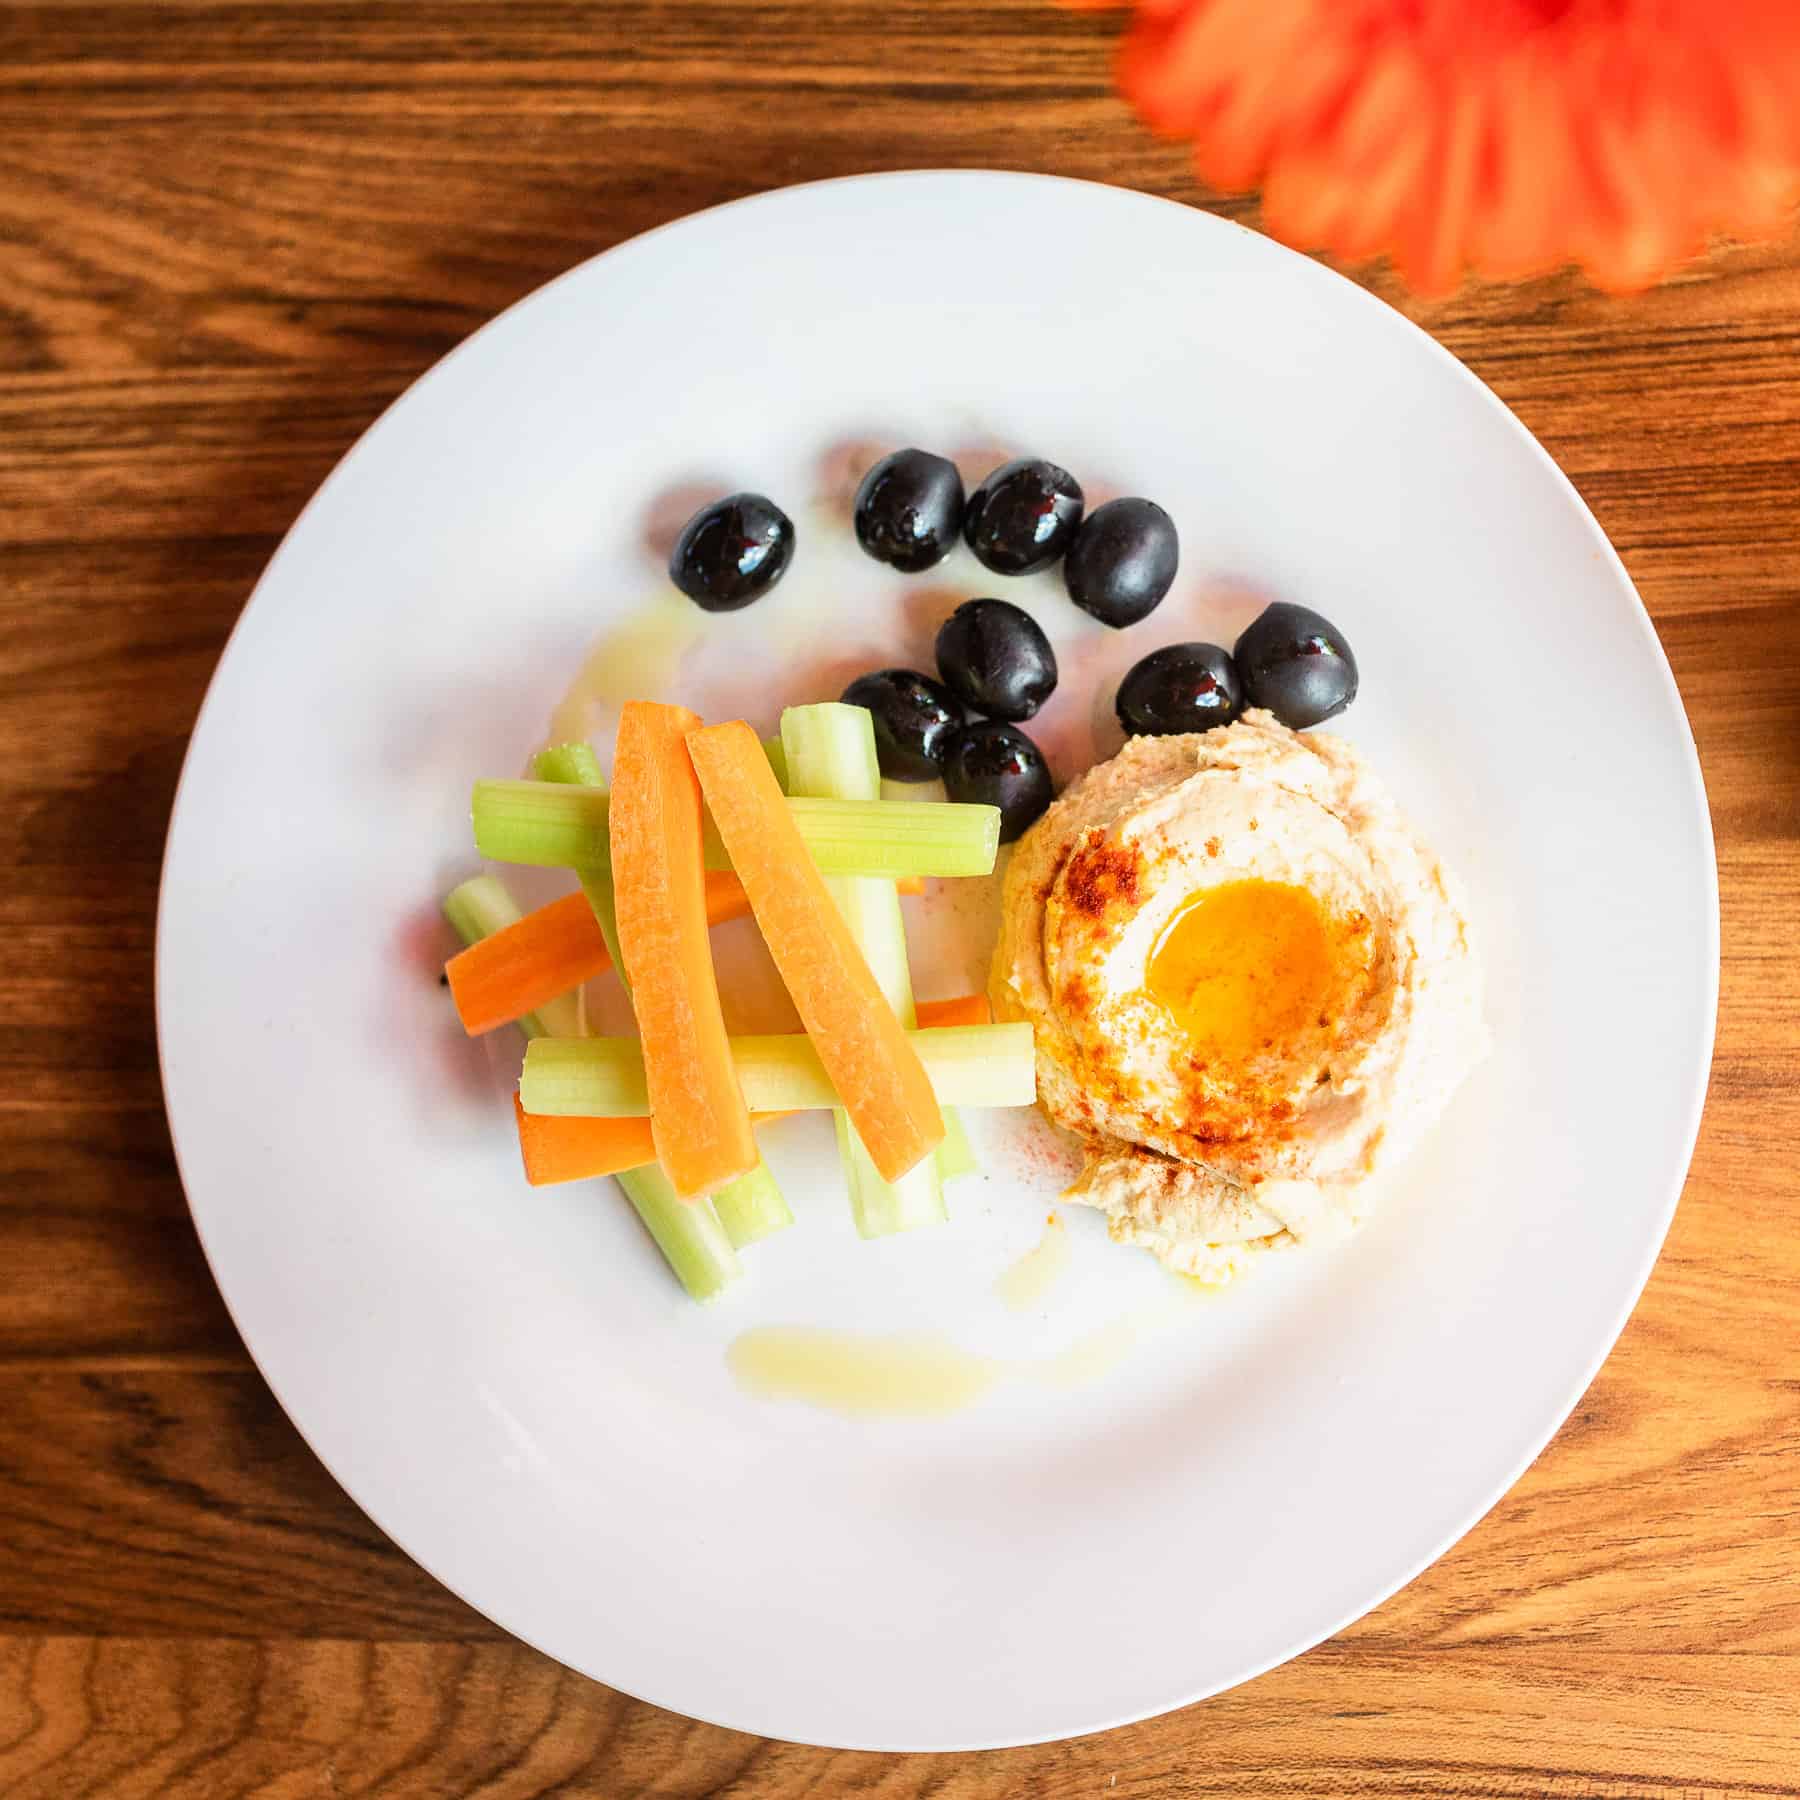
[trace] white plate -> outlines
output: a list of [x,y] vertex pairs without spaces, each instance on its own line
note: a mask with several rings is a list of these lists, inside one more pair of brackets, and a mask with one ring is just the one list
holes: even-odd
[[[1566,480],[1492,396],[1424,335],[1349,283],[1229,223],[1132,193],[1020,175],[925,173],[790,189],[680,222],[578,268],[493,323],[394,405],[321,490],[273,561],[229,646],[193,739],[170,838],[159,923],[158,1019],[170,1117],[193,1212],[231,1311],[281,1402],[346,1489],[417,1559],[495,1621],[583,1672],[665,1706],[752,1732],[842,1746],[936,1749],[1055,1739],[1179,1706],[1265,1669],[1338,1629],[1421,1570],[1489,1507],[1553,1433],[1613,1343],[1662,1242],[1690,1154],[1708,1067],[1717,973],[1715,873],[1702,782],[1670,671],[1622,568]],[[860,441],[940,445],[975,466],[1011,446],[1067,461],[1094,492],[1148,492],[1175,513],[1185,548],[1177,594],[1125,635],[1080,620],[1048,579],[1019,589],[1057,630],[1067,672],[1046,735],[1066,768],[1108,711],[1111,675],[1161,642],[1230,635],[1267,593],[1311,602],[1348,631],[1365,679],[1345,726],[1466,880],[1488,956],[1496,1050],[1371,1224],[1343,1251],[1275,1259],[1231,1295],[1162,1320],[1110,1374],[1068,1389],[1021,1377],[950,1418],[856,1421],[741,1392],[723,1355],[738,1330],[770,1322],[928,1331],[1031,1367],[1113,1322],[1158,1315],[1168,1278],[1074,1213],[1072,1273],[1027,1314],[1002,1307],[991,1284],[1037,1237],[1056,1174],[999,1120],[987,1178],[955,1193],[948,1229],[871,1245],[852,1235],[824,1121],[794,1122],[771,1153],[801,1222],[755,1251],[738,1295],[707,1310],[679,1297],[611,1184],[529,1192],[519,1177],[500,1056],[459,1037],[433,974],[446,945],[434,902],[467,871],[470,780],[519,770],[598,642],[608,646],[562,714],[606,730],[605,690],[657,682],[716,716],[833,695],[848,670],[925,655],[941,600],[996,586],[964,559],[908,582],[847,550],[833,508]],[[803,545],[784,586],[742,615],[706,620],[668,599],[650,539],[693,488],[765,488],[796,512]],[[953,992],[975,978],[950,940],[920,925],[920,991]]]

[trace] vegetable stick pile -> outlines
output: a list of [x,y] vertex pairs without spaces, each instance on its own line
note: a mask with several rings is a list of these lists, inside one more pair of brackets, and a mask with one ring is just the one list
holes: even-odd
[[[853,1213],[863,1236],[886,1235],[944,1219],[943,1182],[976,1166],[953,1105],[1026,1105],[1036,1094],[1030,1026],[993,1024],[983,996],[915,1004],[897,895],[931,875],[987,874],[997,851],[999,816],[991,806],[882,801],[869,713],[840,703],[789,709],[779,739],[765,746],[742,721],[709,726],[682,707],[631,701],[621,715],[610,791],[588,745],[558,746],[535,759],[534,780],[477,782],[471,808],[477,850],[495,860],[573,870],[579,890],[523,916],[497,876],[481,875],[448,895],[444,911],[467,947],[445,965],[458,1016],[471,1036],[516,1023],[529,1039],[514,1112],[526,1178],[533,1186],[614,1174],[689,1295],[710,1300],[741,1274],[738,1249],[791,1223],[792,1214],[760,1155],[756,1132],[793,1111],[832,1109]],[[753,916],[804,1026],[789,1036],[731,1038],[725,1028],[710,940],[711,927],[747,915]],[[582,989],[614,968],[632,1001],[640,1035],[625,1040],[586,1036]]]

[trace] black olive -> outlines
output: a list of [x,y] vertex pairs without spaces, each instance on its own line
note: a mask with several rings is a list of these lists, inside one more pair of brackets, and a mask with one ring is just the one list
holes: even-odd
[[1168,512],[1148,499],[1129,497],[1107,502],[1087,516],[1068,551],[1063,575],[1070,597],[1078,607],[1110,626],[1122,628],[1140,621],[1158,606],[1173,584],[1179,564],[1179,537]]
[[1336,627],[1316,612],[1296,604],[1280,602],[1270,604],[1239,637],[1233,650],[1248,706],[1267,709],[1284,725],[1299,731],[1339,714],[1354,700],[1358,687],[1358,667],[1348,644]]
[[1129,735],[1165,735],[1203,731],[1230,723],[1240,714],[1243,698],[1239,675],[1232,656],[1219,645],[1196,642],[1165,646],[1144,657],[1126,674],[1114,701],[1119,721]]
[[912,447],[895,452],[873,466],[860,484],[854,508],[854,529],[860,545],[870,556],[903,572],[917,573],[935,566],[954,548],[963,517],[964,489],[960,474],[951,460]]
[[964,536],[970,548],[985,567],[1008,576],[1026,575],[1049,566],[1065,553],[1081,520],[1084,502],[1081,486],[1067,470],[1043,460],[1021,459],[1007,463],[992,473],[970,494],[964,516]]
[[860,676],[843,691],[841,702],[865,708],[871,713],[880,771],[887,778],[900,781],[928,781],[943,774],[942,762],[950,740],[966,721],[962,706],[939,683],[916,671],[892,668]]
[[1003,600],[978,597],[961,604],[940,628],[936,641],[936,660],[945,685],[971,710],[1009,721],[1030,719],[1057,686],[1057,664],[1045,632],[1027,612]]
[[994,805],[1001,814],[999,837],[1002,843],[1013,841],[1043,814],[1054,794],[1048,767],[1038,746],[1013,724],[997,721],[980,721],[955,734],[948,747],[942,775],[951,801]]
[[718,612],[738,610],[754,601],[779,581],[791,560],[795,539],[793,522],[767,497],[747,491],[716,502],[695,514],[679,533],[668,568],[674,584],[705,610]]

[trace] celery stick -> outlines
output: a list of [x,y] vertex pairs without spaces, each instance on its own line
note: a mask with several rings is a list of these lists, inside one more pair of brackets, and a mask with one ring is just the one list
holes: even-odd
[[527,1113],[555,1116],[649,1116],[649,1103],[640,1043],[636,1038],[609,1037],[580,1040],[597,1052],[577,1059],[536,1058],[532,1054],[536,1044],[549,1044],[558,1040],[538,1039],[528,1048],[519,1088],[520,1102]]
[[[645,1116],[649,1110],[640,1045],[636,1038],[598,1037],[577,1040],[539,1039],[528,1046],[519,1092],[525,1110],[535,1114],[606,1117]],[[908,1034],[941,1101],[967,1106],[1024,1106],[1035,1100],[1035,1071],[1031,1025],[1016,1023],[930,1028]],[[733,1037],[730,1049],[745,1098],[754,1113],[831,1108],[840,1102],[811,1040],[801,1033]]]
[[[989,1107],[1030,1106],[1036,1101],[1035,1051],[1031,1024],[1020,1022],[917,1029],[907,1034],[941,1101],[955,1105]],[[776,1102],[783,1092],[833,1091],[811,1043],[801,1033],[732,1039],[735,1064],[747,1078],[746,1098],[754,1111],[793,1111],[830,1101]],[[539,1050],[581,1049],[601,1040],[585,1039],[574,1045],[545,1039]]]
[[965,1124],[958,1109],[948,1106],[944,1110],[946,1134],[935,1155],[940,1180],[946,1181],[979,1171],[980,1164],[968,1137]]
[[[786,709],[782,717],[782,742],[793,795],[844,801],[879,799],[880,776],[870,713],[862,708],[834,702]],[[880,1175],[842,1107],[833,1116],[856,1226],[863,1237],[883,1236],[944,1221],[947,1216],[935,1152],[891,1183]],[[826,884],[891,1008],[909,1030],[916,1022],[905,935],[897,892],[891,879],[863,876],[827,876]]]
[[711,1195],[714,1207],[733,1246],[740,1248],[792,1225],[794,1217],[779,1186],[764,1162],[760,1162],[751,1171]]
[[[540,782],[579,785],[605,792],[607,784],[594,752],[585,742],[553,747],[537,754],[533,761],[533,772]],[[577,868],[577,875],[601,931],[614,969],[622,985],[627,985],[617,931],[614,890],[609,865],[589,865]]]
[[496,861],[555,867],[610,867],[608,795],[603,787],[562,785],[539,781],[488,780],[475,783],[471,808],[476,848],[481,855]]
[[[443,914],[466,946],[473,944],[518,921],[523,912],[503,882],[493,875],[482,875],[461,884],[443,899]],[[555,998],[516,1022],[528,1040],[541,1036],[577,1037],[583,1034],[583,1016],[579,995],[571,993]]]
[[629,984],[625,975],[617,928],[614,884],[610,872],[584,868],[576,871],[578,880],[598,923],[615,973],[629,998]]
[[[794,1217],[766,1164],[760,1161],[755,1168],[700,1204],[716,1216],[734,1250],[792,1224]],[[579,880],[602,932],[615,970],[629,1000],[630,988],[619,943],[614,886],[610,870],[585,867],[577,871]],[[581,783],[604,792],[606,780],[590,747],[585,744],[566,745],[540,753],[534,760],[534,771],[543,782]],[[645,1210],[636,1195],[632,1196],[641,1213]]]
[[463,882],[446,896],[442,904],[443,914],[467,947],[518,921],[523,916],[521,909],[503,882],[493,875],[481,875]]
[[[822,873],[900,877],[982,875],[992,870],[998,843],[998,809],[959,803],[797,800],[789,801],[802,836]],[[565,785],[541,781],[486,780],[474,784],[471,809],[477,850],[491,860],[538,866],[609,869],[608,793],[596,784]],[[708,867],[723,869],[730,866],[715,833],[708,832]]]
[[742,1271],[732,1240],[709,1201],[682,1201],[658,1165],[652,1164],[617,1174],[616,1178],[685,1291],[696,1301],[710,1301],[740,1277]]
[[765,752],[778,783],[785,792],[791,792],[787,759],[783,741],[779,734],[762,739]]
[[[813,767],[819,782],[832,782],[832,787],[810,783],[789,788],[790,793],[821,794],[840,799],[879,798],[887,802],[903,801],[912,804],[945,803],[941,784],[894,783],[881,777],[872,753],[872,728],[866,735],[841,724],[834,731],[828,720],[821,720],[809,729],[823,736],[829,732],[836,749],[824,749],[825,768]],[[946,1138],[936,1154],[940,1181],[980,1168],[963,1124],[953,1109],[945,1109]],[[785,734],[791,714],[806,731],[804,716],[823,711],[819,708],[800,708],[784,713],[783,728]],[[902,1015],[909,1028],[913,1022],[910,1003]],[[864,709],[838,707],[839,711],[857,712]]]
[[540,781],[601,787],[606,785],[604,773],[590,745],[584,742],[576,742],[551,747],[538,753],[533,760],[533,774]]
[[841,801],[817,798],[795,798],[788,801],[803,838],[821,873],[890,877],[985,875],[992,871],[998,846],[999,814],[995,808],[964,803]]

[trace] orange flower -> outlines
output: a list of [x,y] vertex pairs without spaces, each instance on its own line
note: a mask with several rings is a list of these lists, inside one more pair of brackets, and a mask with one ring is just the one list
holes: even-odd
[[1140,0],[1121,54],[1120,85],[1155,130],[1192,139],[1201,178],[1220,190],[1262,187],[1265,224],[1287,242],[1356,260],[1388,252],[1405,279],[1423,294],[1451,289],[1467,268],[1506,280],[1576,261],[1604,288],[1638,289],[1699,250],[1712,230],[1754,237],[1781,229],[1800,190],[1800,5],[1794,0]]

